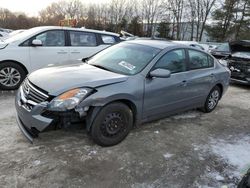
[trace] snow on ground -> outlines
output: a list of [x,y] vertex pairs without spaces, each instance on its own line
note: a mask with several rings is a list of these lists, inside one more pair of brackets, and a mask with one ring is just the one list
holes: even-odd
[[198,153],[199,160],[206,158],[206,156],[216,156],[218,160],[218,163],[224,167],[220,169],[216,168],[217,165],[211,167],[207,166],[205,172],[201,177],[199,181],[195,182],[195,187],[202,188],[210,188],[212,183],[212,187],[227,188],[235,188],[242,177],[247,171],[250,167],[250,135],[244,136],[239,136],[235,138],[231,135],[226,139],[218,139],[210,138],[210,142],[204,145],[199,145],[193,144],[193,150]]
[[235,170],[234,175],[239,176],[245,173],[250,166],[250,136],[245,136],[234,140],[224,140],[212,141],[212,145],[211,146],[212,152],[223,159],[229,164],[235,167]]
[[176,120],[186,119],[190,119],[197,118],[199,115],[200,117],[200,112],[196,111],[186,111],[188,112],[184,112],[184,113],[173,116],[172,118]]
[[175,154],[168,153],[166,153],[163,155],[166,160],[167,160],[173,156]]

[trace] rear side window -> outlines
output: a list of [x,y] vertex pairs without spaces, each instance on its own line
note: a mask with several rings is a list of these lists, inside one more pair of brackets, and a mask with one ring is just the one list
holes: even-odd
[[96,36],[94,33],[90,33],[78,31],[70,31],[70,38],[71,46],[95,46],[97,45]]
[[32,39],[37,39],[42,41],[42,45],[45,46],[65,46],[65,38],[64,31],[60,30],[52,30],[50,31],[44,32],[38,35],[34,38]]
[[114,44],[116,41],[114,37],[113,36],[105,35],[101,35],[102,40],[104,44]]
[[194,50],[188,50],[189,54],[189,66],[190,70],[200,69],[213,67],[214,63],[214,62],[213,58],[206,54],[202,52]]
[[175,73],[182,72],[186,70],[185,55],[185,50],[183,49],[176,49],[178,50],[173,50],[169,52],[168,52],[164,55],[161,58],[156,64],[154,68],[155,69],[160,68],[169,70],[171,73]]

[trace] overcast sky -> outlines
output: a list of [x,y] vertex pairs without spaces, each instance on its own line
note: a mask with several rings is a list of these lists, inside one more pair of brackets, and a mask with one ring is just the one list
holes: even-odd
[[[40,10],[45,8],[53,2],[57,2],[60,0],[0,0],[0,7],[9,9],[10,11],[17,12],[24,12],[29,16],[37,16]],[[89,3],[99,3],[106,2],[109,0],[81,0],[84,4]]]

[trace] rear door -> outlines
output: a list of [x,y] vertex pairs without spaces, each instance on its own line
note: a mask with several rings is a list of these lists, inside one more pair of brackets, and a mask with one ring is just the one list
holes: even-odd
[[69,35],[69,43],[70,55],[70,59],[73,60],[85,58],[90,57],[103,49],[107,47],[107,45],[100,45],[100,44],[97,39],[97,34],[91,32],[79,31],[70,30],[68,31]]
[[186,93],[190,96],[187,96],[196,103],[198,104],[198,103],[202,104],[206,98],[211,88],[214,84],[216,81],[214,73],[214,59],[210,56],[207,54],[200,51],[198,51],[194,49],[188,49],[188,54],[189,62],[188,66],[189,70],[187,73],[187,80],[188,88],[187,86],[188,92]]
[[[33,37],[29,40],[29,51],[30,63],[33,71],[44,67],[51,66],[56,66],[67,63],[69,59],[69,49],[66,45],[66,41],[65,32],[64,30],[50,30],[43,32]],[[35,40],[33,39],[37,39],[42,41],[42,46],[32,46],[32,40]]]

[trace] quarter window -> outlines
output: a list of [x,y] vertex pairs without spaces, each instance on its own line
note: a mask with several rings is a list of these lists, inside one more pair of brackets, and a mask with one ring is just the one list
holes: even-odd
[[70,31],[70,36],[71,46],[95,46],[97,45],[96,38],[95,34],[94,33],[90,33],[75,31]]
[[105,35],[101,35],[102,40],[104,44],[114,44],[116,42],[114,37],[113,36]]
[[213,58],[206,54],[205,53],[193,50],[188,50],[189,52],[189,62],[190,66],[189,64],[191,70],[206,68],[213,67],[214,63],[214,62]]
[[54,30],[50,31],[44,32],[36,36],[34,39],[37,39],[42,41],[43,46],[65,46],[65,40],[64,31],[58,30]]
[[168,52],[164,55],[161,58],[156,64],[154,68],[155,69],[160,68],[169,70],[171,73],[175,73],[182,72],[186,70],[185,55],[185,50],[183,49],[177,49],[179,50],[175,50]]

